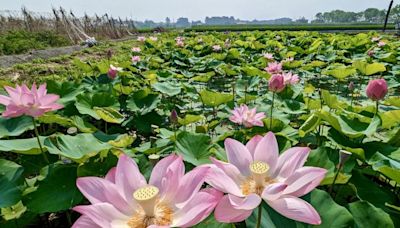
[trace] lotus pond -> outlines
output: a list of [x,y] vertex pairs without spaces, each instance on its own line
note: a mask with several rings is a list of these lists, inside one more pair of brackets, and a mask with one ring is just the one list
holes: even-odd
[[84,62],[75,58],[69,67],[74,70],[69,75],[3,80],[0,101],[0,204],[1,212],[0,227],[201,227],[227,228],[232,227],[400,227],[400,42],[397,37],[376,33],[346,34],[326,34],[314,32],[255,32],[233,33],[167,33],[144,36],[119,46],[117,54],[110,52],[103,57]]

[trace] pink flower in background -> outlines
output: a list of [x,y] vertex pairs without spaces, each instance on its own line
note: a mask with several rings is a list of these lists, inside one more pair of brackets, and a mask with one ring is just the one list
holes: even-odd
[[135,161],[126,155],[122,155],[119,159],[117,166],[109,171],[105,178],[93,177],[84,177],[78,178],[77,183],[78,188],[89,201],[92,205],[83,205],[72,208],[83,215],[74,223],[73,228],[119,227],[123,228],[166,227],[190,227],[195,225],[209,216],[222,196],[222,193],[214,189],[208,189],[200,190],[203,184],[205,176],[209,169],[208,167],[198,167],[185,174],[185,167],[181,157],[176,155],[171,155],[158,162],[152,171],[150,179],[148,183],[141,173]]
[[149,39],[153,41],[157,41],[158,39],[158,38],[154,36],[150,36]]
[[282,72],[282,63],[274,62],[270,62],[272,63],[268,63],[268,67],[265,68],[265,72],[266,71],[270,74],[278,74]]
[[382,100],[386,95],[388,92],[388,87],[386,81],[383,79],[377,79],[369,81],[369,82],[366,89],[366,93],[369,98],[374,101]]
[[283,75],[279,74],[275,74],[270,78],[268,86],[269,86],[269,90],[273,92],[281,92],[285,87],[285,80]]
[[377,42],[380,41],[381,38],[379,37],[374,37],[370,40],[373,42]]
[[177,40],[176,42],[176,46],[180,47],[184,47],[185,44],[184,44],[183,40]]
[[373,50],[370,50],[367,52],[368,56],[372,57],[375,53]]
[[293,72],[289,72],[287,73],[283,73],[284,80],[284,84],[287,85],[292,85],[297,84],[300,80],[299,76],[296,74],[291,73]]
[[175,41],[184,41],[184,37],[179,36],[175,38]]
[[0,95],[0,104],[5,105],[6,109],[1,115],[6,118],[12,117],[16,117],[24,115],[35,117],[41,116],[45,113],[63,108],[65,106],[55,103],[59,100],[59,96],[55,94],[47,94],[46,84],[40,85],[38,89],[34,83],[30,89],[24,84],[21,86],[18,85],[14,88],[7,86],[4,87],[9,96]]
[[219,45],[213,45],[212,47],[213,51],[218,52],[222,50],[222,47]]
[[122,72],[123,69],[119,67],[116,67],[112,65],[111,64],[107,74],[109,78],[114,79],[115,79],[118,73],[118,72]]
[[229,138],[225,140],[225,148],[228,160],[228,163],[217,160],[212,158],[212,165],[209,165],[210,169],[206,178],[206,182],[218,190],[227,193],[218,204],[214,213],[215,217],[219,222],[230,223],[239,222],[244,220],[250,216],[255,208],[259,206],[263,200],[272,208],[285,217],[295,220],[316,225],[321,224],[321,219],[317,212],[310,204],[298,197],[304,196],[318,186],[328,171],[317,167],[303,167],[310,151],[309,147],[296,147],[288,149],[279,156],[279,148],[275,136],[272,132],[268,132],[264,137],[258,135],[254,137],[245,145],[233,139]]
[[273,54],[271,53],[263,53],[263,57],[269,60],[273,60],[274,58]]
[[141,61],[141,60],[140,56],[133,56],[131,60],[133,64],[134,63],[135,64]]
[[231,46],[231,40],[230,39],[226,39],[224,43],[224,47],[226,48],[230,48]]
[[139,36],[137,39],[138,41],[143,42],[147,39],[143,36]]
[[378,46],[381,47],[385,46],[386,44],[387,43],[383,41],[379,41]]
[[139,47],[132,47],[131,51],[132,49],[132,52],[139,53],[141,52],[141,48]]
[[237,107],[232,111],[232,115],[229,117],[230,121],[231,121],[238,124],[243,125],[247,128],[249,128],[255,126],[260,126],[260,127],[264,126],[263,121],[261,121],[265,118],[265,114],[262,112],[258,113],[256,112],[256,108],[250,109],[249,109],[247,105],[243,104],[239,107]]

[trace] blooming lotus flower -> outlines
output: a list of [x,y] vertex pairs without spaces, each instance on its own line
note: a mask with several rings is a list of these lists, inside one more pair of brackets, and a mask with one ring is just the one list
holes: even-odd
[[378,46],[381,47],[385,46],[386,44],[387,43],[383,41],[379,41]]
[[154,36],[150,36],[149,39],[153,41],[157,41],[158,39],[158,38]]
[[219,45],[213,45],[212,47],[213,51],[218,52],[222,50],[222,47]]
[[325,169],[314,167],[303,167],[310,151],[308,147],[295,147],[287,150],[279,156],[279,150],[277,141],[273,133],[269,132],[264,137],[260,136],[255,136],[245,145],[233,139],[229,138],[225,140],[225,148],[227,155],[228,163],[211,158],[213,164],[209,165],[210,169],[206,178],[206,182],[218,190],[226,193],[218,204],[214,213],[215,217],[219,222],[230,223],[243,221],[251,215],[253,210],[260,205],[262,199],[272,208],[284,216],[291,219],[311,224],[320,224],[321,220],[319,215],[315,209],[307,202],[299,198],[308,193],[318,186],[324,177],[327,171]]
[[132,47],[131,51],[132,49],[132,52],[139,53],[141,52],[141,48],[139,47]]
[[119,159],[117,166],[109,171],[105,178],[93,177],[84,177],[78,178],[77,183],[78,188],[89,201],[92,205],[83,205],[72,208],[83,215],[74,223],[73,228],[112,228],[116,227],[120,228],[171,227],[191,227],[203,220],[210,214],[222,196],[222,193],[214,189],[210,189],[200,190],[204,180],[205,176],[209,169],[208,167],[198,167],[184,175],[185,169],[181,156],[171,155],[159,161],[154,168],[148,183],[139,170],[134,160],[123,154]]
[[383,79],[377,79],[369,81],[369,82],[366,89],[366,93],[369,98],[374,101],[382,100],[386,95],[388,92],[388,87],[386,81]]
[[273,60],[274,58],[272,53],[263,53],[263,57],[269,60]]
[[177,40],[176,43],[177,46],[180,47],[184,47],[185,44],[184,44],[183,40]]
[[135,64],[141,61],[141,60],[140,56],[133,56],[132,59],[131,58],[133,64]]
[[137,39],[138,41],[143,42],[147,39],[143,36],[139,36]]
[[109,78],[114,79],[115,79],[118,73],[118,72],[122,72],[123,69],[119,67],[116,67],[112,65],[111,64],[107,74]]
[[232,112],[232,116],[229,117],[230,121],[231,121],[238,124],[243,125],[247,128],[249,128],[255,126],[260,126],[260,127],[264,126],[262,119],[264,119],[266,114],[262,113],[264,112],[256,113],[256,108],[250,109],[249,109],[247,105],[242,104],[240,107],[236,107]]
[[292,85],[297,84],[300,80],[298,75],[296,74],[291,73],[293,72],[287,72],[289,73],[285,73],[283,74],[284,80],[284,84],[287,85]]
[[272,63],[268,63],[268,68],[267,66],[264,70],[271,74],[277,74],[282,72],[282,63],[274,62],[270,62]]
[[184,41],[184,37],[179,36],[175,38],[175,41]]
[[285,87],[286,86],[284,76],[280,74],[276,74],[272,76],[269,81],[269,90],[273,92],[278,92],[278,93],[282,91]]
[[6,118],[12,117],[16,117],[24,115],[35,117],[41,116],[45,113],[63,108],[63,105],[55,103],[59,100],[59,96],[55,94],[47,94],[46,84],[40,85],[38,89],[34,83],[30,89],[24,84],[21,86],[18,85],[14,88],[7,86],[4,87],[9,96],[0,95],[0,104],[5,105],[7,109],[3,112],[2,116]]

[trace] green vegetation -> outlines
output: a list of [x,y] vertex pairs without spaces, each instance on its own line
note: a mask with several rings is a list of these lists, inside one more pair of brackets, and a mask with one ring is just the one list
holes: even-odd
[[36,49],[43,49],[51,47],[58,47],[63,46],[70,45],[70,41],[62,36],[57,34],[53,31],[30,32],[23,30],[17,30],[15,31],[9,31],[6,33],[0,35],[0,55],[20,54]]

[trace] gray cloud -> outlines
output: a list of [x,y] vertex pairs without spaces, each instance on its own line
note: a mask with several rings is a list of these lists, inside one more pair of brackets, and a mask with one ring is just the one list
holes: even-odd
[[163,21],[167,16],[175,20],[181,16],[187,17],[191,20],[202,20],[207,16],[232,16],[243,19],[270,19],[282,17],[290,17],[295,19],[304,16],[311,19],[316,13],[338,9],[349,11],[360,11],[370,7],[374,7],[383,9],[387,7],[390,1],[388,0],[273,0],[173,0],[67,0],[1,0],[0,10],[19,10],[23,4],[30,10],[40,12],[50,12],[52,6],[57,7],[61,6],[72,11],[78,15],[83,15],[86,11],[89,15],[109,13],[114,16],[126,17],[141,20],[149,19],[157,21]]

